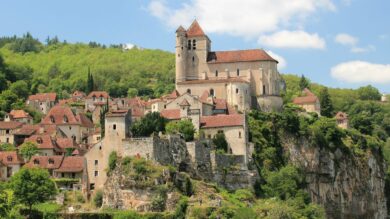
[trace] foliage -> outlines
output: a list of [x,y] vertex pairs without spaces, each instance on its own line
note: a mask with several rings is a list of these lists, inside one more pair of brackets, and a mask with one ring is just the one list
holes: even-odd
[[186,214],[188,206],[188,198],[183,196],[184,197],[181,197],[178,203],[174,213],[174,218],[179,219],[184,219],[186,218]]
[[309,127],[311,135],[311,139],[313,143],[321,147],[327,147],[334,148],[339,147],[343,145],[342,138],[344,137],[344,133],[338,128],[334,119],[330,119],[325,117],[321,117],[316,121]]
[[88,66],[88,73],[87,84],[86,93],[88,94],[94,90],[94,81],[93,76],[90,72],[90,68]]
[[131,127],[131,132],[134,137],[148,137],[153,133],[164,132],[165,130],[165,126],[168,120],[163,117],[157,112],[152,112],[154,113],[149,113],[147,114],[142,118],[138,121],[134,122]]
[[155,211],[159,211],[161,212],[165,210],[165,208],[167,197],[167,188],[164,186],[159,186],[158,189],[157,194],[153,198],[151,204],[151,208]]
[[56,195],[57,191],[55,184],[50,178],[50,176],[47,170],[39,169],[38,168],[30,169],[23,168],[16,173],[16,174],[12,176],[10,183],[11,187],[14,192],[14,196],[19,202],[29,206],[30,212],[34,204],[42,203],[50,199]]
[[[18,210],[17,201],[12,190],[6,189],[1,189],[0,192],[0,217],[3,218],[19,218]],[[10,217],[10,216],[14,216],[15,217]]]
[[30,160],[32,156],[36,155],[39,152],[37,144],[33,142],[24,142],[19,148],[19,154],[24,158],[27,160]]
[[306,76],[302,75],[300,80],[299,83],[300,90],[304,90],[305,88],[309,88],[310,83],[308,79],[304,77]]
[[324,116],[329,117],[329,118],[333,117],[334,113],[333,106],[330,96],[328,92],[328,87],[327,89],[326,87],[322,89],[319,96],[321,109],[321,115]]
[[13,144],[7,143],[1,143],[0,146],[0,151],[15,151],[16,149],[16,148]]
[[100,114],[100,123],[101,137],[102,139],[105,135],[105,117],[109,110],[109,101],[107,98],[106,102],[107,101],[105,105],[102,108]]
[[194,139],[195,129],[193,123],[189,120],[179,120],[181,121],[176,121],[168,122],[165,127],[167,133],[172,134],[180,134],[184,137],[185,141],[191,141]]
[[103,192],[100,190],[99,190],[95,192],[95,195],[93,199],[93,202],[95,206],[100,208],[102,206],[103,202]]
[[110,153],[108,163],[108,167],[109,171],[107,172],[110,172],[114,170],[116,166],[118,158],[116,151],[114,151]]
[[381,98],[381,94],[378,89],[370,85],[364,87],[360,87],[357,91],[358,95],[360,100],[380,100]]
[[228,142],[226,140],[225,134],[223,133],[216,133],[218,134],[214,135],[212,141],[215,146],[217,151],[219,150],[224,152],[225,153],[229,152],[228,151]]

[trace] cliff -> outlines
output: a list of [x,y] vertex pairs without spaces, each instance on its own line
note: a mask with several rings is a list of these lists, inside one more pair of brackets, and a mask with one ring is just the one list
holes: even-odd
[[357,155],[346,150],[337,149],[333,151],[327,148],[313,147],[305,138],[298,139],[285,136],[282,140],[285,153],[288,153],[290,162],[302,168],[305,173],[307,186],[307,191],[310,195],[312,201],[323,206],[326,212],[327,218],[333,219],[346,218],[386,218],[387,213],[386,204],[386,199],[384,194],[386,165],[380,151],[368,150],[363,154]]

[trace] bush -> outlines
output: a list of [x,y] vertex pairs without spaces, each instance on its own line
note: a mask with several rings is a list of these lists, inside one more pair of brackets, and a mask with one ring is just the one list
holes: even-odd
[[131,128],[131,132],[134,137],[149,137],[151,134],[165,131],[165,126],[167,122],[167,120],[161,116],[158,112],[152,112],[154,113],[149,113],[139,120],[132,124]]
[[167,133],[172,134],[180,134],[184,136],[185,141],[192,141],[194,138],[195,130],[194,126],[190,120],[182,120],[180,121],[174,121],[167,123],[166,127],[165,128]]
[[117,155],[118,154],[114,151],[110,153],[109,158],[108,164],[109,168],[109,171],[107,172],[110,172],[114,170],[116,166],[117,160],[118,159]]
[[225,135],[224,133],[217,133],[213,138],[212,140],[214,145],[216,146],[216,150],[223,150],[226,154],[228,151],[228,144],[226,140]]
[[174,213],[174,218],[177,219],[184,219],[186,218],[186,214],[188,205],[188,198],[186,197],[181,197],[178,203]]
[[100,190],[98,190],[98,192],[97,190],[93,199],[93,201],[96,207],[100,208],[102,206],[103,202],[103,192]]

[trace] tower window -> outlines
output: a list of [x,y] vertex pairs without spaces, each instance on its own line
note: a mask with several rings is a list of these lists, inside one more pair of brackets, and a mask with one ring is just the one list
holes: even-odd
[[191,50],[191,40],[188,40],[188,50]]
[[266,87],[267,86],[263,85],[263,94],[266,94]]
[[240,93],[239,92],[239,89],[237,87],[236,89],[236,94]]
[[214,93],[214,89],[210,89],[210,95],[212,96],[216,95]]
[[195,60],[194,55],[192,58],[192,62],[196,61]]
[[196,40],[194,38],[192,46],[194,51],[195,49],[196,51]]
[[239,130],[239,138],[241,138],[241,132]]
[[237,76],[241,75],[240,74],[240,70],[238,68],[237,70]]
[[216,70],[215,73],[215,77],[218,77],[218,70]]
[[113,130],[116,130],[116,124],[113,125]]
[[187,89],[187,93],[190,94],[191,94],[191,89]]
[[51,115],[50,118],[51,122],[54,123],[55,123],[55,119],[54,116]]

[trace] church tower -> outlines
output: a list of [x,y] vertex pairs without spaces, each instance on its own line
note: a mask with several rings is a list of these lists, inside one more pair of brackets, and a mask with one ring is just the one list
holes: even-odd
[[187,54],[187,50],[186,41],[187,43],[186,30],[181,26],[177,29],[176,34],[176,83],[177,85],[177,82],[182,82],[186,80],[186,68]]

